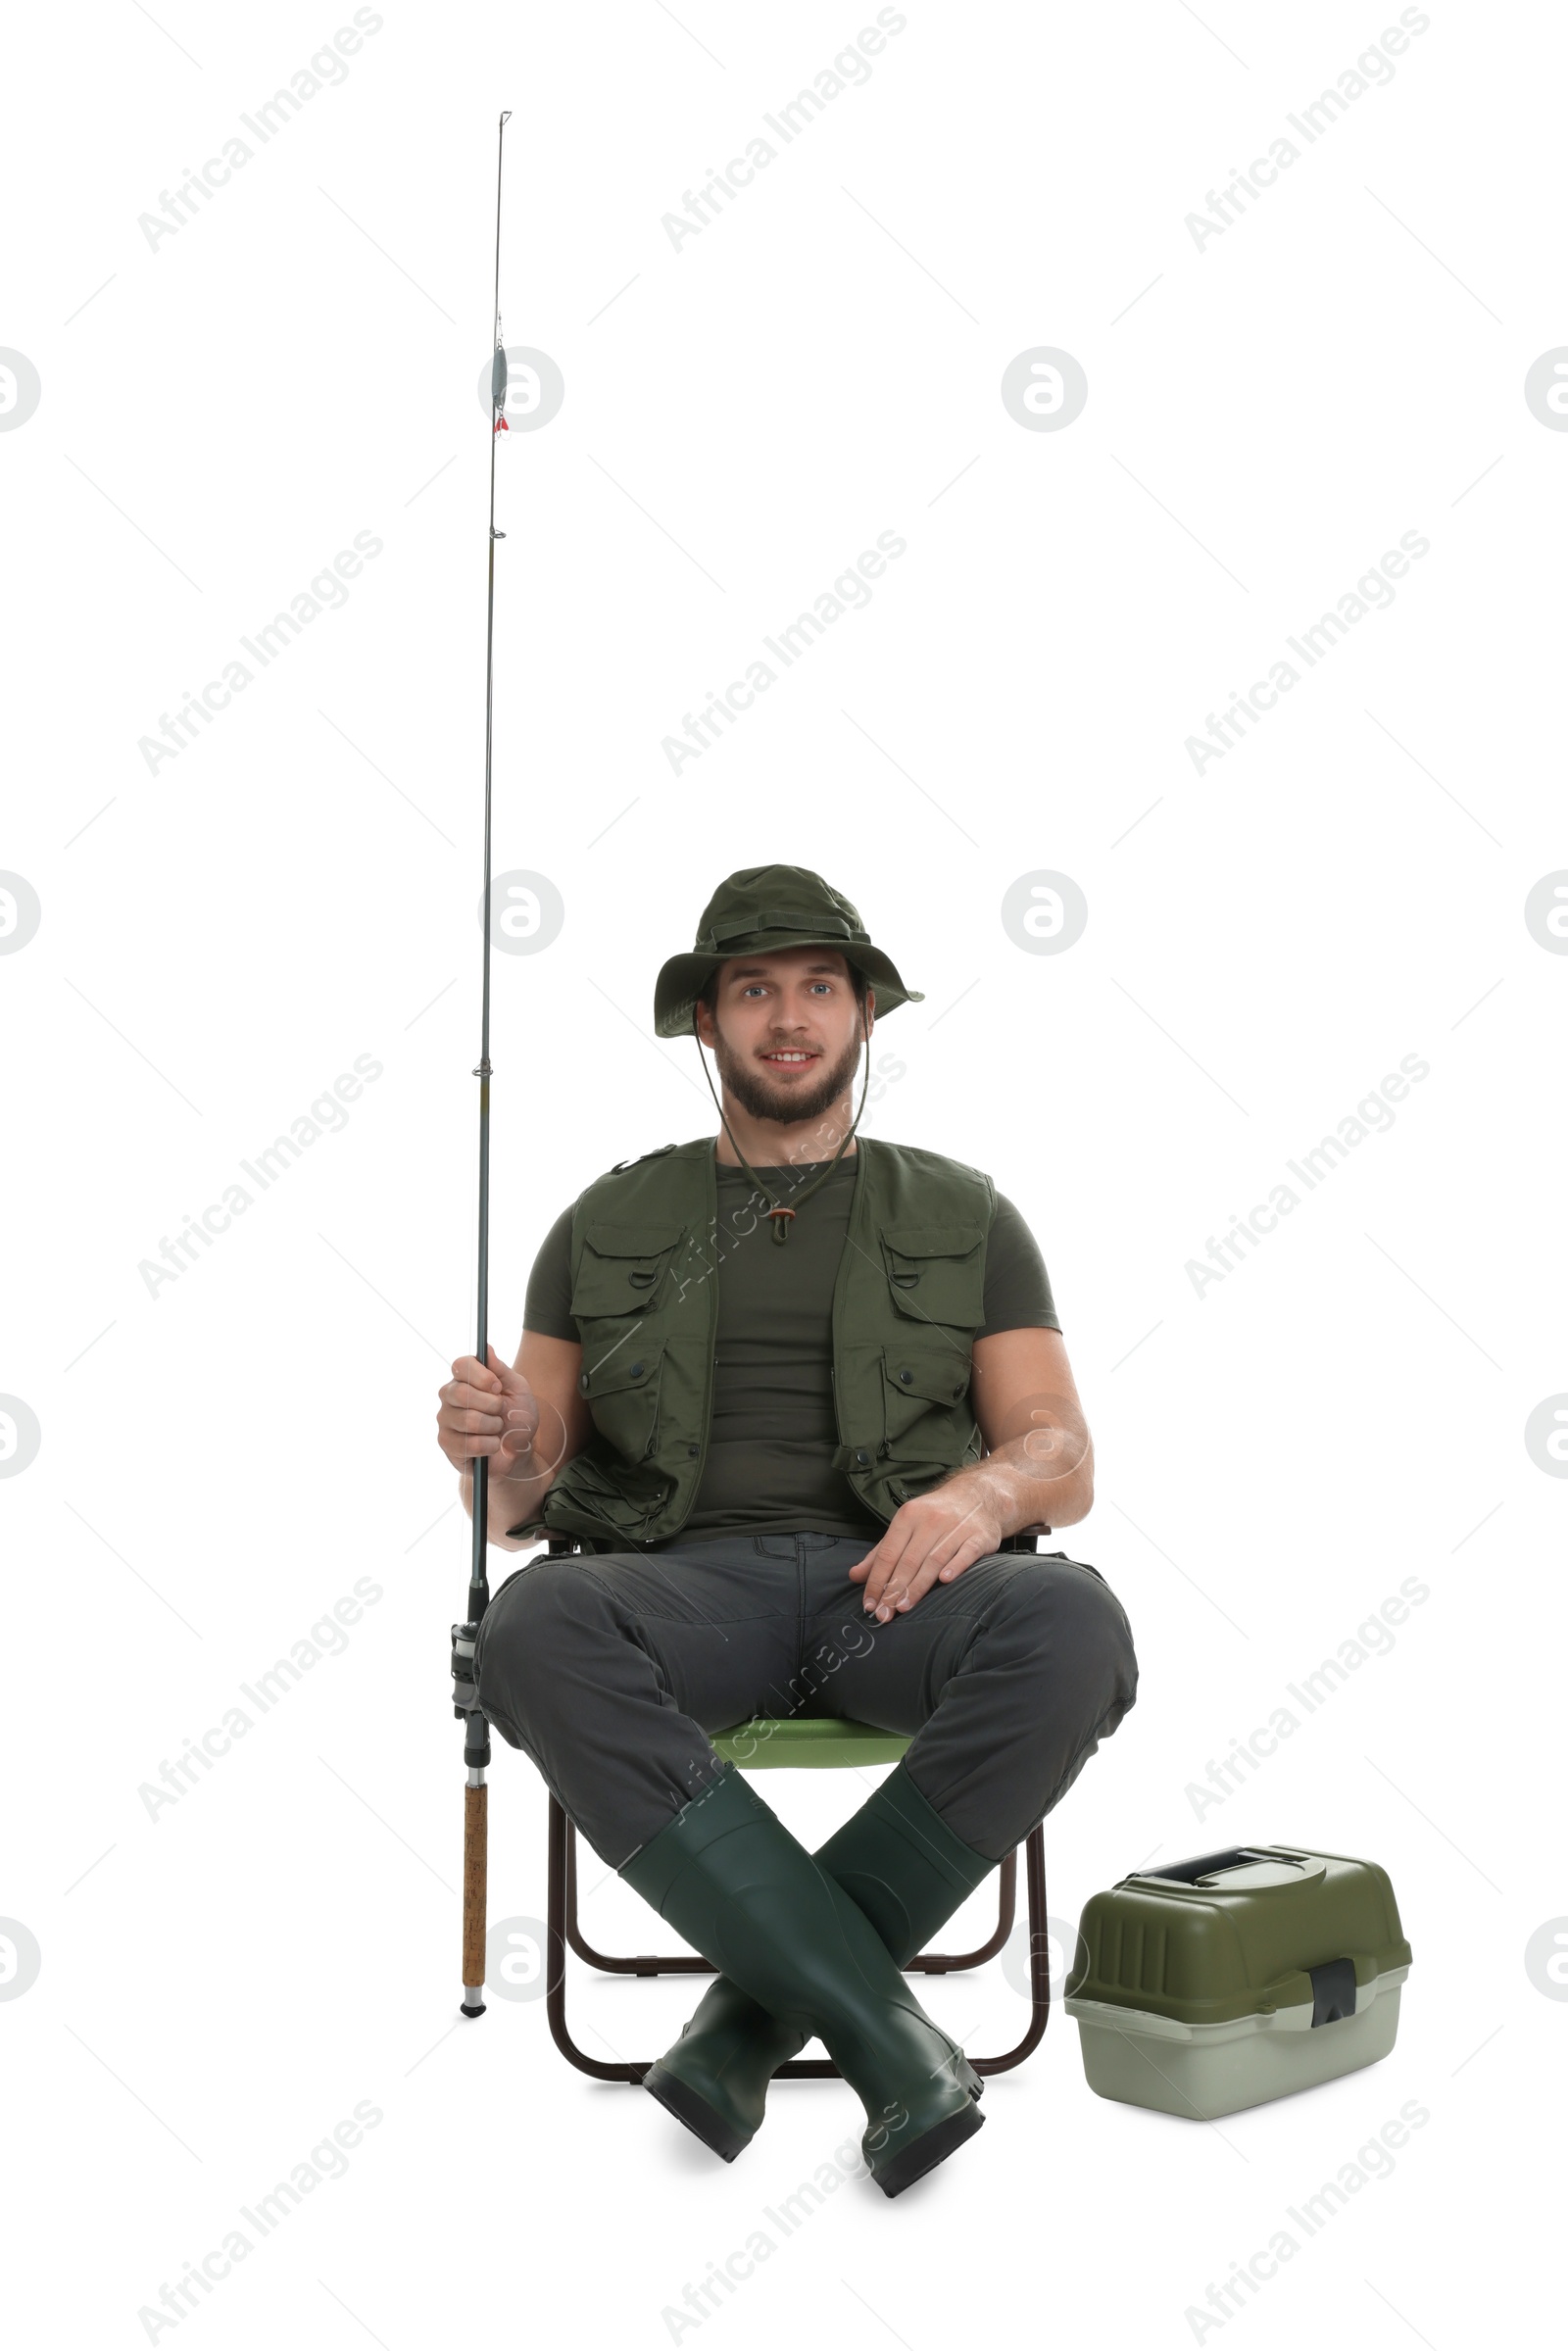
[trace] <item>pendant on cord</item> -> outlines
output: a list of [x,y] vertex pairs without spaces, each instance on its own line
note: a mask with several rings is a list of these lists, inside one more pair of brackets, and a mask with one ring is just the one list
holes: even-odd
[[789,1223],[793,1221],[797,1211],[789,1206],[774,1205],[767,1211],[772,1224],[772,1236],[774,1243],[782,1245],[787,1241]]

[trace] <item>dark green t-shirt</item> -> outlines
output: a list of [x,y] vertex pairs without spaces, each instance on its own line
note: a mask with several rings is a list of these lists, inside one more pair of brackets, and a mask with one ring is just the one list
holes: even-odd
[[[839,1443],[832,1394],[832,1298],[849,1223],[855,1169],[847,1158],[803,1204],[783,1246],[774,1244],[762,1201],[743,1170],[718,1164],[718,1310],[711,1431],[702,1486],[682,1535],[813,1531],[874,1541],[883,1530],[831,1461]],[[1045,1265],[1027,1224],[1001,1196],[986,1246],[983,1337],[1018,1327],[1060,1329]],[[580,1336],[569,1309],[571,1208],[552,1226],[536,1257],[527,1286],[524,1322],[529,1331],[574,1342]],[[819,1163],[760,1170],[781,1201],[818,1171]]]

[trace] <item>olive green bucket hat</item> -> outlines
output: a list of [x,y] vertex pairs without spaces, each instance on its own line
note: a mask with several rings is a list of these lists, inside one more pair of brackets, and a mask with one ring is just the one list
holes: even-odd
[[655,1032],[662,1038],[692,1034],[697,1001],[709,977],[727,959],[805,946],[836,948],[873,985],[878,1019],[904,1003],[924,1001],[922,992],[906,987],[891,959],[872,945],[857,908],[816,874],[799,866],[774,864],[736,872],[719,885],[701,917],[693,952],[669,957],[657,976],[655,1001]]

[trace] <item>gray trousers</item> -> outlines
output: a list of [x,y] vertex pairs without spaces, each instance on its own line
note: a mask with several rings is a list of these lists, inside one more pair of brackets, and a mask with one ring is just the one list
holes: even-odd
[[793,1535],[731,1535],[681,1542],[640,1554],[535,1557],[500,1585],[480,1625],[476,1669],[480,1707],[507,1742],[525,1751],[599,1858],[617,1869],[723,1769],[708,1736],[760,1716],[838,1716],[912,1737],[903,1768],[954,1833],[977,1852],[999,1861],[1045,1816],[1134,1702],[1138,1669],[1127,1617],[1097,1570],[1059,1554],[996,1553],[926,1592],[908,1611],[877,1625],[846,1572],[871,1547],[866,1542],[808,1532]]

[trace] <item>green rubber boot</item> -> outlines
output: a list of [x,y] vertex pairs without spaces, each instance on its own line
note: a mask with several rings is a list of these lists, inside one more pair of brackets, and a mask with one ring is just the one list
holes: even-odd
[[957,2046],[925,2015],[864,1913],[792,1836],[733,1766],[725,1762],[718,1776],[617,1872],[697,1949],[781,2025],[821,2040],[867,2111],[861,2153],[883,2193],[898,2195],[978,2131],[984,2119],[955,2070]]
[[[901,1763],[863,1805],[813,1856],[870,1920],[897,1967],[906,1966],[997,1864],[960,1841],[920,1793]],[[768,2083],[780,2065],[799,2054],[810,2034],[784,2025],[722,1975],[706,1993],[677,2040],[644,2077],[644,2085],[724,2160],[732,2161],[761,2126]],[[954,2076],[978,2099],[984,2082],[960,2051],[956,2051]]]
[[821,1847],[815,1857],[870,1919],[900,1968],[916,1956],[998,1864],[961,1841],[924,1798],[901,1762],[855,1815]]

